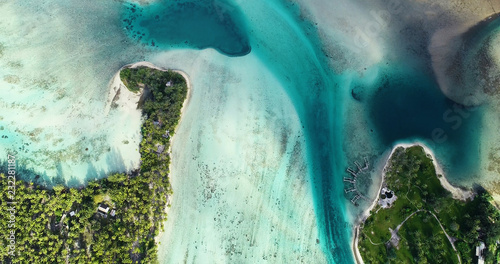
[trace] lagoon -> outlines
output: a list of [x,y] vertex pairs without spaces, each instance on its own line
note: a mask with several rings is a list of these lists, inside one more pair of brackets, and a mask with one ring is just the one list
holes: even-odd
[[[0,15],[12,22],[0,24],[0,37],[5,35],[0,55],[2,128],[1,153],[18,152],[20,164],[30,171],[24,177],[29,180],[41,173],[45,185],[62,184],[80,186],[90,179],[106,177],[112,171],[129,171],[138,165],[140,113],[137,109],[110,108],[108,83],[122,65],[140,61],[150,61],[161,67],[182,70],[188,74],[193,86],[192,94],[172,146],[172,182],[174,193],[160,248],[163,263],[192,262],[210,263],[248,262],[268,263],[301,261],[307,263],[351,263],[353,259],[349,243],[352,231],[349,225],[373,195],[372,187],[379,179],[377,167],[385,152],[401,141],[420,140],[426,143],[435,153],[452,183],[472,185],[471,174],[477,181],[479,172],[488,166],[487,155],[497,151],[480,145],[494,141],[497,121],[485,124],[484,118],[497,113],[494,103],[465,108],[444,95],[433,72],[423,43],[429,36],[413,28],[421,28],[410,23],[406,32],[392,25],[373,38],[366,51],[349,45],[357,28],[364,28],[370,10],[381,7],[381,2],[366,6],[347,2],[334,8],[326,1],[288,3],[283,1],[115,1],[91,4],[74,0],[63,3],[50,3],[5,1],[1,4]],[[367,156],[373,169],[361,182],[363,194],[368,198],[355,208],[345,194],[342,178],[349,163]],[[435,137],[435,129],[442,129],[447,138],[443,141]],[[457,108],[469,111],[457,124]],[[322,16],[321,8],[333,11],[327,18]],[[420,32],[421,38],[414,37],[414,32]]]

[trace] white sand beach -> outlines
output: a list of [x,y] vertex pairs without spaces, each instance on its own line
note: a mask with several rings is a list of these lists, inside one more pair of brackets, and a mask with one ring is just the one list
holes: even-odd
[[139,162],[137,147],[140,141],[140,115],[128,110],[125,106],[114,109],[108,109],[109,88],[115,85],[113,76],[125,61],[139,61],[143,53],[140,47],[135,47],[126,42],[126,37],[112,32],[121,32],[120,23],[108,23],[113,19],[120,16],[120,2],[85,3],[71,0],[64,3],[6,1],[1,4],[0,15],[7,23],[0,24],[0,35],[4,36],[1,44],[0,69],[0,102],[2,135],[9,137],[0,145],[0,157],[6,157],[8,153],[16,152],[21,165],[41,175],[41,183],[50,185],[52,180],[57,179],[56,183],[79,186],[92,179],[105,177],[109,173],[133,170]]
[[[144,61],[140,62],[138,62],[131,64],[126,65],[123,67],[128,67],[135,68],[143,66],[159,70],[164,71],[170,70],[175,72],[181,74],[186,81],[188,89],[187,94],[186,100],[185,100],[181,109],[181,117],[183,112],[184,112],[186,107],[189,103],[191,96],[191,88],[192,88],[190,79],[187,73],[183,71],[174,69],[166,69],[162,67],[159,67],[150,62]],[[181,118],[179,123],[182,122],[182,116]]]
[[[187,87],[187,94],[186,98],[183,103],[181,110],[181,114],[179,122],[172,137],[170,139],[170,145],[168,151],[168,153],[172,154],[171,148],[174,141],[176,137],[175,135],[178,130],[179,125],[183,122],[183,114],[185,110],[189,103],[191,96],[191,91],[192,89],[191,82],[188,75],[184,72],[179,70],[171,70],[177,73],[181,74],[186,81]],[[141,67],[146,67],[156,69],[162,71],[168,71],[169,69],[162,68],[155,65],[149,62],[144,61],[126,65],[122,69],[126,67],[134,68]],[[136,107],[142,91],[137,94],[132,93],[127,89],[123,89],[127,91],[126,94],[128,98],[132,97],[133,98],[125,103],[130,107]],[[167,205],[165,208],[165,213],[168,215],[169,210],[172,203],[172,196],[167,196]],[[158,244],[164,232],[160,232],[155,238],[155,242]],[[116,82],[116,75],[114,82],[118,83],[124,87],[125,86],[121,81],[117,72],[118,78]],[[172,161],[169,165],[169,171],[172,172]]]

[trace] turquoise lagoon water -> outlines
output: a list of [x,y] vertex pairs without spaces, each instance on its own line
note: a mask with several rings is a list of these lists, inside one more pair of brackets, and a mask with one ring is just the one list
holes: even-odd
[[[334,263],[352,262],[352,255],[349,244],[350,231],[345,224],[345,212],[341,178],[336,176],[342,171],[343,157],[340,151],[341,129],[335,116],[341,108],[340,91],[337,87],[320,50],[319,39],[313,37],[313,31],[310,23],[295,19],[295,7],[274,3],[251,2],[253,3],[239,3],[243,15],[249,31],[233,33],[237,29],[244,29],[246,26],[231,26],[230,31],[235,35],[249,35],[251,54],[257,57],[262,62],[262,66],[271,71],[290,97],[298,114],[306,141],[308,172],[313,183],[313,197],[303,197],[314,200],[320,231],[318,241],[325,251],[328,261]],[[138,18],[136,23],[145,29],[140,29],[147,32],[155,31],[154,27],[168,27],[168,20],[155,19],[158,13],[172,20],[185,18],[192,10],[205,7],[206,3],[190,2],[178,4],[174,10],[163,7],[161,1],[147,7],[150,10],[143,12],[155,17]],[[202,15],[217,16],[214,12],[200,12],[196,19],[190,22],[193,26],[187,30],[193,31],[183,39],[170,39],[166,36],[165,41],[172,41],[163,44],[172,47],[189,43],[194,46],[208,46],[228,55],[236,55],[232,52],[223,52],[231,48],[222,49],[218,43],[200,44],[194,42],[199,36],[197,30],[202,30],[201,34],[205,34],[206,28],[197,26],[209,20]],[[227,25],[234,25],[224,12],[224,17],[220,18],[226,26],[222,28],[218,25],[210,30],[215,35],[230,35],[217,30],[228,30]],[[237,51],[241,45],[240,38],[229,37],[217,41],[223,41],[225,46],[234,46]],[[139,11],[128,8],[126,13],[127,21]],[[150,43],[155,38],[145,34],[146,43]],[[221,11],[233,14],[240,14],[231,9]]]
[[148,45],[162,49],[188,47],[201,49],[208,48],[213,48],[227,55],[239,56],[248,54],[251,49],[245,27],[242,21],[243,16],[237,7],[227,2],[205,0],[207,1],[157,1],[145,6],[132,3],[125,4],[126,14],[122,21],[130,37]]
[[[342,176],[347,165],[346,152],[356,152],[360,149],[343,149],[345,137],[343,126],[352,116],[345,115],[344,109],[348,104],[359,103],[359,98],[354,98],[351,85],[363,77],[346,74],[336,75],[327,64],[315,26],[300,16],[300,9],[296,5],[277,2],[239,3],[241,13],[245,15],[252,55],[257,57],[279,82],[290,98],[299,119],[306,141],[306,159],[308,166],[308,174],[311,181],[314,205],[319,231],[319,241],[329,263],[351,263],[352,257],[349,242],[351,231],[344,223],[348,221],[346,200],[343,193]],[[416,63],[414,68],[407,66],[408,62],[401,63],[393,62],[391,67],[379,66],[378,76],[366,88],[366,97],[363,101],[369,117],[370,128],[376,132],[375,139],[379,145],[378,154],[400,141],[417,140],[423,141],[437,153],[454,183],[460,183],[480,168],[478,143],[482,124],[482,107],[467,108],[448,99],[441,93],[432,73],[420,63]],[[408,58],[411,62],[420,58]]]
[[[193,86],[190,103],[185,112],[173,145],[172,183],[174,190],[173,202],[161,241],[160,256],[163,263],[353,263],[349,212],[356,210],[344,196],[342,178],[350,157],[370,149],[370,157],[376,157],[399,141],[420,139],[431,146],[454,182],[460,182],[480,167],[477,145],[483,124],[483,107],[465,108],[445,98],[439,90],[431,72],[417,66],[409,67],[406,62],[420,59],[412,58],[377,64],[366,71],[374,74],[360,74],[347,63],[334,72],[327,62],[318,33],[322,26],[306,20],[299,5],[283,1],[170,1],[132,2],[110,1],[98,4],[87,4],[75,0],[57,4],[9,1],[0,2],[0,17],[9,18],[10,23],[0,23],[1,46],[0,63],[3,114],[0,124],[3,128],[2,154],[18,149],[20,159],[33,174],[43,174],[48,182],[57,180],[70,185],[77,185],[113,171],[126,171],[138,164],[137,148],[140,119],[137,113],[117,109],[106,112],[107,84],[117,70],[125,64],[146,60],[163,67],[183,70],[189,75]],[[351,135],[345,128],[348,123],[359,121],[364,124],[358,134],[371,145],[350,147]],[[353,114],[347,110],[355,106],[362,109],[361,114]]]

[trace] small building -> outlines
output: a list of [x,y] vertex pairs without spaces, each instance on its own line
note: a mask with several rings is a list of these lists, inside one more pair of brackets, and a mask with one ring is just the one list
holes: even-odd
[[111,210],[110,214],[113,218],[115,216],[116,212],[114,209],[112,210]]
[[72,211],[68,214],[72,217],[75,216],[75,211]]
[[104,214],[107,214],[109,210],[109,206],[100,204],[98,207],[98,212],[100,212]]
[[170,137],[169,130],[166,130],[165,134],[161,135],[165,138],[169,138]]
[[476,255],[478,258],[478,264],[484,264],[484,250],[486,247],[485,243],[484,242],[480,242],[480,245],[476,247]]
[[163,145],[158,145],[157,148],[157,152],[156,150],[157,154],[159,154],[163,153],[163,152],[165,148],[165,146]]
[[397,197],[394,192],[386,187],[383,187],[380,192],[379,197],[378,204],[383,208],[387,208],[391,207],[394,202],[396,201]]
[[173,84],[171,80],[166,83],[166,87],[171,87]]

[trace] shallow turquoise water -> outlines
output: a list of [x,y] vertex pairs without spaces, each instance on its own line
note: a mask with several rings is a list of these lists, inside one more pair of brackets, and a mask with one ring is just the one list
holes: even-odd
[[[165,3],[161,1],[143,8],[128,5],[126,13],[126,22],[135,19],[131,26],[136,25],[128,34],[147,43],[154,41],[155,46],[170,48],[189,46],[200,48],[212,47],[228,55],[244,55],[251,49],[245,41],[245,36],[249,36],[252,52],[261,60],[280,82],[287,91],[299,115],[306,138],[309,168],[309,173],[313,183],[315,206],[321,233],[320,241],[330,261],[337,263],[348,263],[352,261],[349,242],[350,230],[344,227],[345,213],[342,184],[340,176],[343,170],[343,157],[341,147],[341,130],[338,110],[342,108],[342,101],[339,95],[342,86],[341,79],[334,76],[324,60],[319,39],[314,36],[315,32],[312,24],[297,18],[298,8],[278,1],[265,3],[240,3],[241,13],[234,8],[224,10],[224,18],[220,19],[219,14],[209,8],[220,1],[187,1]],[[242,26],[234,26],[233,21],[248,21],[248,29]],[[174,20],[178,21],[182,26],[172,25]],[[227,14],[243,16],[238,18],[232,18]]]
[[277,1],[268,3],[259,7],[258,11],[246,11],[250,18],[259,21],[265,20],[267,22],[256,25],[251,40],[257,44],[253,51],[261,58],[286,89],[299,115],[306,139],[309,176],[312,181],[317,222],[320,229],[320,242],[330,263],[349,263],[353,261],[349,242],[351,229],[345,227],[346,215],[343,195],[342,173],[344,169],[345,160],[341,146],[342,138],[342,129],[340,125],[344,122],[342,112],[343,102],[343,92],[346,87],[343,77],[334,75],[332,70],[326,65],[325,56],[321,50],[321,43],[316,35],[315,28],[309,21],[300,19],[299,15],[299,7]]
[[[280,82],[290,96],[299,115],[306,138],[310,178],[313,182],[314,197],[320,231],[320,241],[330,262],[339,263],[348,263],[352,261],[349,239],[351,231],[345,227],[345,201],[342,196],[341,174],[343,161],[343,157],[340,146],[341,134],[338,111],[342,106],[342,101],[337,93],[341,91],[340,79],[336,79],[323,59],[320,43],[311,24],[296,17],[298,10],[296,6],[283,4],[279,1],[264,3],[256,2],[239,4],[242,12],[232,9],[223,11],[233,15],[244,16],[239,18],[232,18],[224,12],[223,27],[216,11],[209,12],[211,6],[220,1],[183,1],[179,3],[166,4],[161,2],[142,8],[128,6],[126,13],[126,23],[135,16],[136,21],[129,25],[137,25],[128,33],[138,30],[132,37],[150,43],[154,40],[154,46],[173,48],[189,46],[200,48],[212,47],[227,55],[245,55],[250,49],[243,36],[249,36],[252,53],[259,58]],[[248,30],[244,32],[245,26],[234,26],[233,21],[248,21]],[[183,23],[181,27],[173,26],[171,19]],[[192,13],[200,15],[193,20]]]
[[[275,175],[277,186],[272,186],[276,199],[269,208],[258,207],[275,218],[282,215],[269,212],[286,204],[286,213],[300,216],[307,204],[293,208],[294,200],[313,199],[318,234],[317,241],[305,235],[304,243],[314,248],[320,245],[329,263],[353,263],[350,241],[352,231],[346,223],[349,202],[344,197],[342,179],[347,162],[345,153],[353,153],[359,149],[342,148],[350,139],[345,136],[344,125],[359,117],[346,115],[345,110],[352,104],[361,104],[368,115],[369,128],[375,135],[378,154],[400,140],[424,140],[449,167],[451,181],[458,182],[477,170],[479,165],[477,145],[482,127],[482,107],[465,109],[445,98],[439,90],[432,74],[418,67],[401,66],[408,61],[402,58],[400,63],[377,65],[379,73],[373,82],[366,81],[366,77],[350,74],[350,64],[343,65],[345,72],[335,74],[327,62],[317,30],[318,26],[305,19],[299,7],[286,1],[192,1],[158,1],[142,6],[136,3],[112,1],[102,5],[88,6],[80,1],[71,1],[52,7],[32,1],[23,5],[11,4],[12,14],[24,11],[22,18],[28,20],[32,14],[40,14],[34,21],[14,20],[22,30],[9,28],[0,32],[6,38],[14,32],[21,32],[0,58],[4,79],[12,81],[15,76],[21,76],[20,84],[2,82],[2,88],[29,92],[19,95],[20,100],[26,96],[50,100],[46,108],[51,109],[53,100],[58,94],[79,95],[70,116],[63,128],[80,122],[84,128],[50,131],[50,127],[40,133],[50,147],[61,141],[56,137],[62,134],[79,139],[75,147],[68,142],[62,149],[77,149],[84,154],[83,175],[61,177],[67,167],[75,166],[72,162],[83,160],[77,155],[67,160],[67,152],[52,151],[40,166],[54,167],[57,177],[45,176],[69,184],[77,185],[91,178],[102,177],[110,170],[123,170],[121,152],[112,152],[108,138],[117,138],[126,127],[101,136],[100,130],[112,129],[114,116],[99,123],[79,111],[92,96],[92,107],[86,112],[103,109],[105,93],[103,89],[113,74],[124,64],[156,57],[159,54],[181,52],[175,62],[163,61],[163,66],[193,70],[195,85],[214,90],[213,94],[206,91],[206,100],[215,100],[201,105],[212,108],[191,118],[193,123],[207,125],[199,128],[199,136],[183,135],[189,145],[181,147],[205,150],[204,156],[180,157],[191,162],[200,162],[214,170],[204,169],[203,175],[234,177],[234,167],[255,166],[244,173],[257,172],[269,177],[269,161],[263,158],[267,144],[276,139],[283,145],[283,159],[289,159]],[[263,155],[246,157],[251,152],[246,149],[237,150],[248,164],[227,164],[210,155],[210,146],[233,148],[258,144]],[[260,244],[268,251],[274,251],[271,245],[292,250],[299,255],[308,248],[292,241],[285,245],[278,245],[276,241],[265,241],[268,231],[254,227],[250,245]],[[283,179],[297,174],[308,178],[300,183],[312,189],[312,196],[295,197],[293,192],[281,197]],[[236,211],[229,202],[210,198],[206,208],[196,203],[192,212],[211,216],[213,207]],[[288,215],[286,219],[269,219],[271,229],[283,222],[290,221],[288,233],[301,232],[298,219]],[[240,137],[247,136],[231,123],[209,123],[212,119],[229,121],[250,127],[248,136],[259,139],[251,144]],[[15,148],[21,148],[25,141],[32,143],[29,136],[4,132]],[[217,251],[220,260],[228,262],[241,245],[228,241],[232,253]],[[250,221],[245,211],[234,215],[224,215],[228,220],[222,224]],[[282,105],[276,105],[276,113],[268,109],[279,96],[287,96],[294,111]],[[30,133],[38,117],[22,121],[12,118],[0,124],[7,126],[15,122],[25,122]],[[44,111],[46,105],[35,105],[29,100],[23,110],[34,109],[33,117]],[[117,165],[112,168],[95,168],[95,160],[100,159]],[[498,27],[492,26],[481,32],[480,42]],[[42,27],[40,22],[61,26],[60,32]],[[266,186],[258,186],[251,195],[265,194]],[[239,190],[228,196],[244,205],[247,201],[240,201]],[[58,99],[64,113],[73,99],[67,102]],[[301,167],[302,143],[305,149],[305,168]],[[207,185],[232,183],[210,179]],[[222,139],[249,143],[243,144],[218,142]],[[95,135],[85,129],[99,125]],[[188,221],[196,221],[199,215],[186,216]],[[234,110],[256,114],[233,115]],[[38,9],[62,20],[52,20]],[[43,53],[49,55],[39,61],[34,58]],[[37,45],[29,46],[25,40],[26,36]],[[209,48],[217,49],[218,55],[210,54]],[[10,109],[11,103],[2,105],[2,110]],[[84,150],[90,145],[94,157]],[[252,118],[238,123],[240,116]],[[173,239],[191,242],[183,236]],[[279,202],[282,197],[294,198]],[[282,107],[291,113],[281,113]],[[236,191],[241,186],[230,186]],[[442,134],[435,136],[436,128]],[[298,139],[290,140],[290,134]]]

